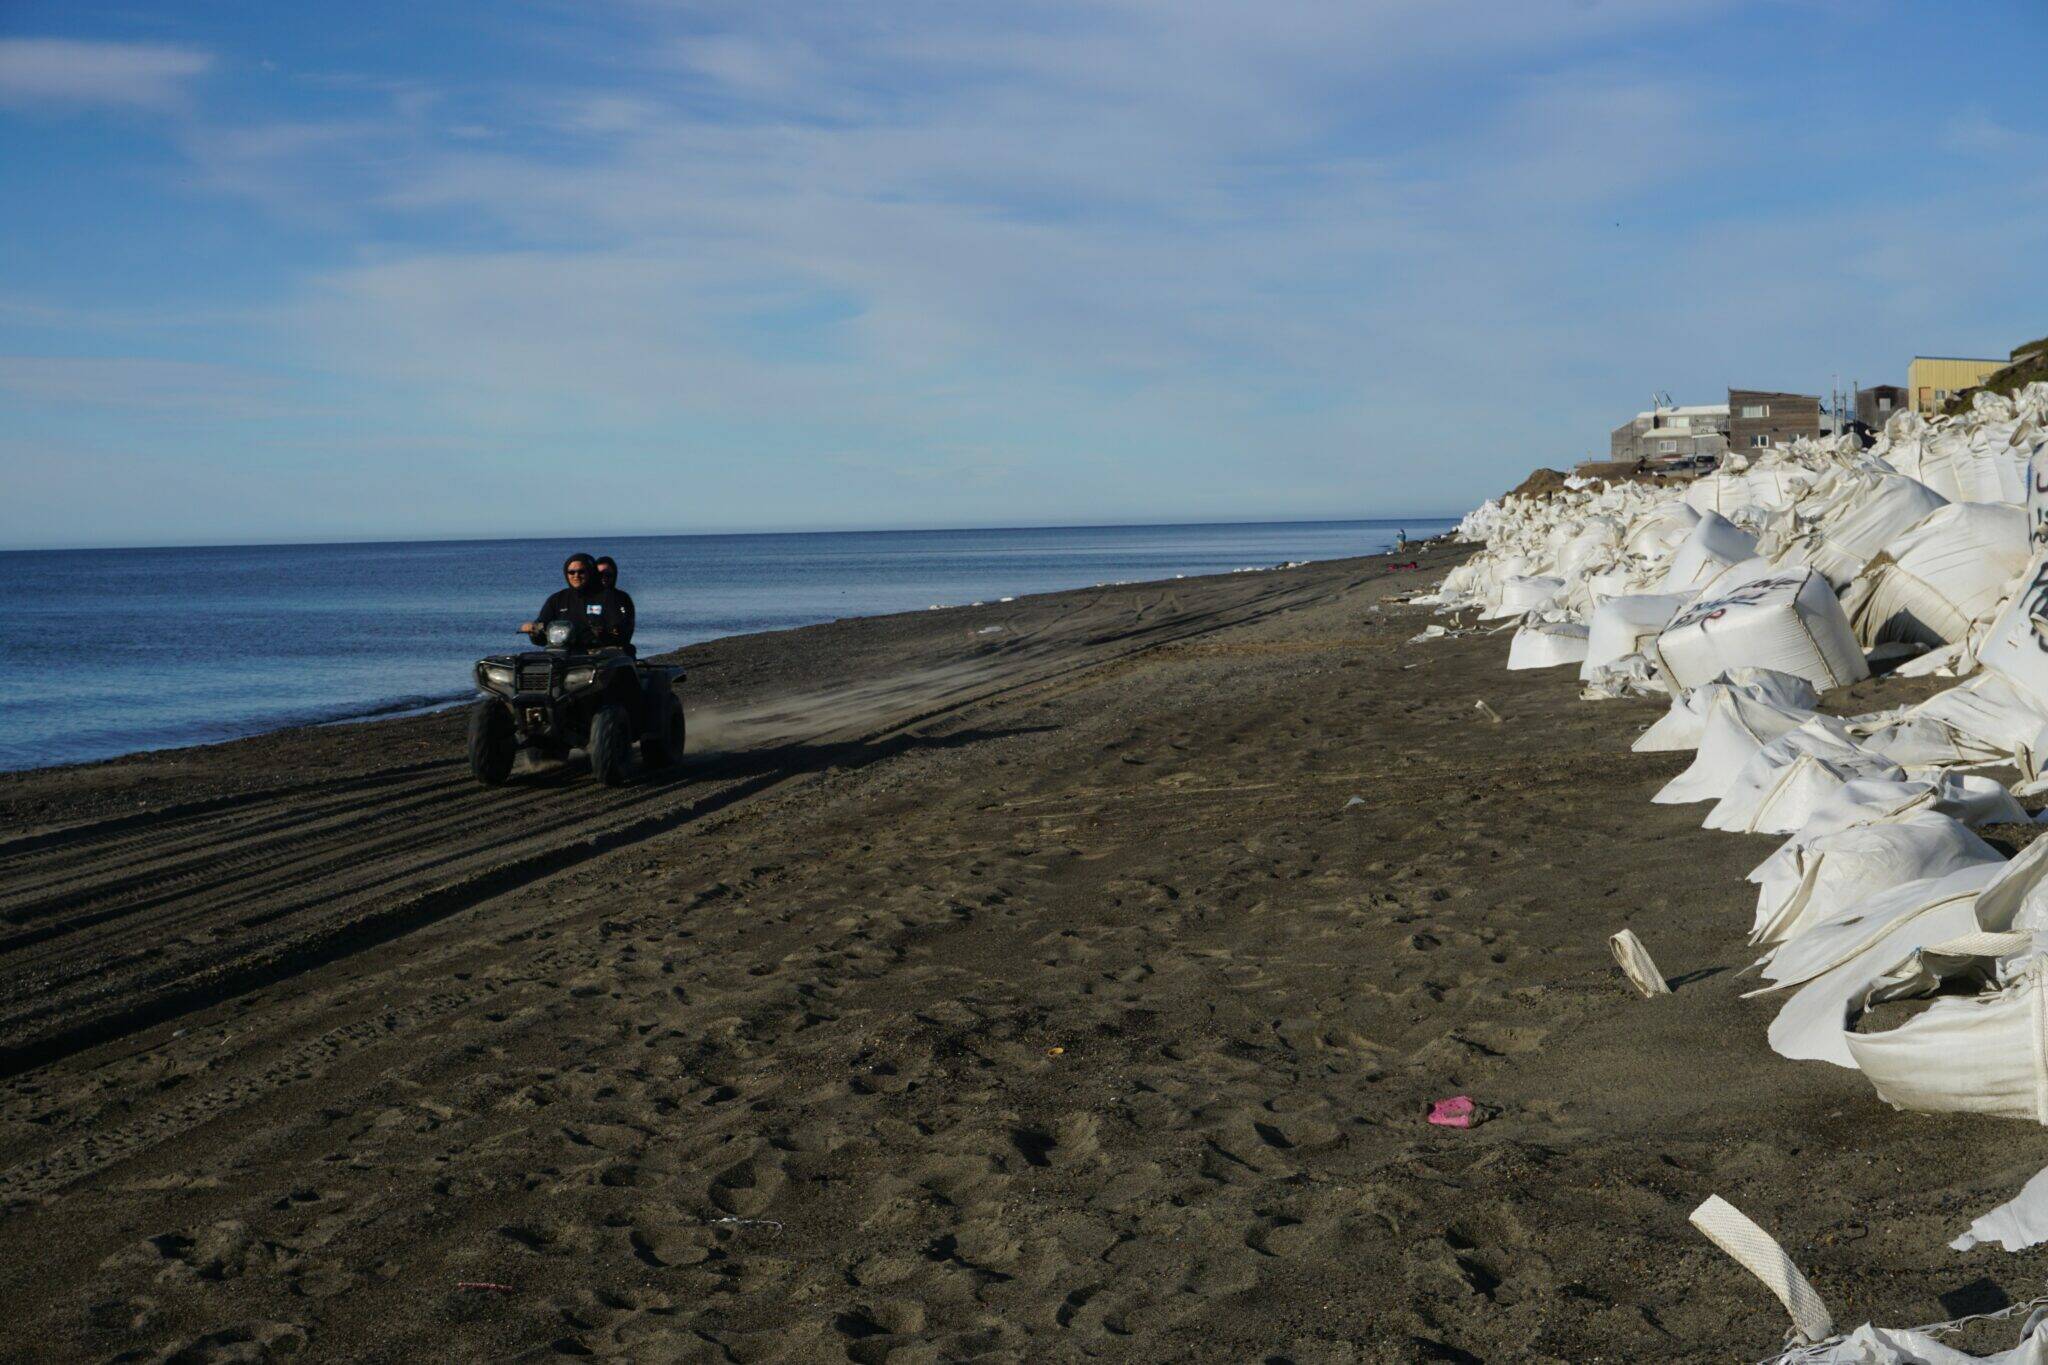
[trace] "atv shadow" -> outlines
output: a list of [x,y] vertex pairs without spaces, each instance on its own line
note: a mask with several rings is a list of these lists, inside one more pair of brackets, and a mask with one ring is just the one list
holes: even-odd
[[[1058,726],[1034,726],[966,729],[939,736],[911,734],[833,742],[790,742],[749,749],[687,752],[679,766],[649,771],[636,760],[625,788],[642,791],[676,788],[706,780],[732,781],[784,777],[833,769],[854,770],[910,752],[958,749],[994,740],[1052,731]],[[578,750],[565,760],[543,760],[515,773],[513,780],[527,787],[562,787],[591,780],[588,755]]]
[[952,750],[1016,736],[1049,732],[1059,727],[1049,725],[967,729],[940,735],[899,734],[879,739],[863,739],[835,742],[798,742],[769,745],[754,749],[688,753],[680,767],[663,772],[636,772],[636,781],[666,784],[700,778],[739,779],[835,769],[854,770],[911,752]]

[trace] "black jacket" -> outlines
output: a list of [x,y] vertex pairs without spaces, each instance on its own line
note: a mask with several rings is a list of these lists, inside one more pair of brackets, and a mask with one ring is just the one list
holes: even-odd
[[542,626],[553,620],[566,619],[582,622],[590,628],[593,647],[622,646],[630,643],[632,631],[631,602],[616,590],[594,586],[582,589],[564,587],[547,598],[534,620]]

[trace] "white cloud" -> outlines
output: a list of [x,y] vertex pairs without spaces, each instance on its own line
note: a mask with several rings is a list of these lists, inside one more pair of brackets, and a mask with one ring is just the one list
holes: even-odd
[[[1824,378],[1851,308],[1898,322],[1938,306],[1898,288],[1939,252],[1939,204],[1875,219],[1864,202],[1816,198],[1801,162],[1841,139],[1760,87],[1656,79],[1638,50],[1716,6],[1714,0],[1533,6],[1516,0],[1281,0],[1253,9],[1220,0],[756,5],[698,0],[628,9],[648,25],[599,64],[398,100],[379,82],[337,83],[317,112],[180,133],[203,183],[328,230],[345,246],[268,315],[281,357],[329,372],[422,450],[439,436],[617,454],[652,471],[705,456],[678,497],[697,521],[858,518],[863,487],[915,488],[926,519],[1135,510],[1172,494],[1193,499],[1157,513],[1233,511],[1260,497],[1262,510],[1384,507],[1389,488],[1451,506],[1502,477],[1586,452],[1641,390]],[[1957,211],[2025,237],[2038,192],[1987,215],[1984,194],[1957,193]],[[1989,148],[2002,131],[1971,124],[1949,135]],[[1943,289],[1985,273],[1949,260]]]
[[177,103],[189,82],[211,70],[214,58],[204,51],[172,45],[86,41],[51,38],[0,38],[0,103],[22,106],[106,105],[136,107],[165,107]]

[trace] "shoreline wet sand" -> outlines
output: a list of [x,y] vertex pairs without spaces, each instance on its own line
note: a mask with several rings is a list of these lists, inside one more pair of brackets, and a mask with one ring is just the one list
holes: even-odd
[[[1855,1074],[1776,1058],[1763,1039],[1776,1002],[1742,999],[1751,869],[1777,841],[1700,830],[1698,808],[1648,802],[1690,756],[1628,752],[1659,702],[1580,703],[1571,669],[1504,674],[1505,633],[1405,645],[1432,617],[1381,599],[1431,584],[1463,551],[1433,549],[1425,573],[1387,573],[1387,558],[1086,591],[720,641],[685,651],[694,757],[682,773],[611,792],[570,771],[487,793],[462,769],[459,714],[301,732],[0,779],[0,1233],[6,1358],[846,1360],[1731,1360],[1768,1355],[1784,1329],[1770,1296],[1685,1223],[1716,1192],[1776,1234],[1843,1321],[1934,1321],[2033,1297],[2042,1255],[1947,1251],[1947,1240],[2045,1164],[2048,1134],[2001,1120],[1892,1113]],[[1679,989],[1646,1003],[1614,971],[1606,937],[1631,927]],[[1427,1101],[1462,1092],[1502,1112],[1469,1132],[1425,1125]],[[1877,681],[1842,700],[1872,710],[1907,685]]]

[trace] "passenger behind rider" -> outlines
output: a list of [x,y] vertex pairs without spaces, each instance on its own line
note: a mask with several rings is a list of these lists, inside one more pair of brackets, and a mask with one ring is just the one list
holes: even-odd
[[553,593],[544,603],[535,620],[522,624],[519,630],[538,642],[547,624],[556,620],[571,620],[583,623],[588,629],[593,647],[625,646],[630,639],[631,618],[619,595],[599,582],[595,558],[578,552],[565,561],[563,571],[566,587]]
[[602,555],[596,559],[595,566],[599,583],[605,588],[612,591],[621,604],[624,612],[624,643],[631,644],[635,625],[635,606],[631,596],[617,587],[618,567],[616,562],[610,555]]

